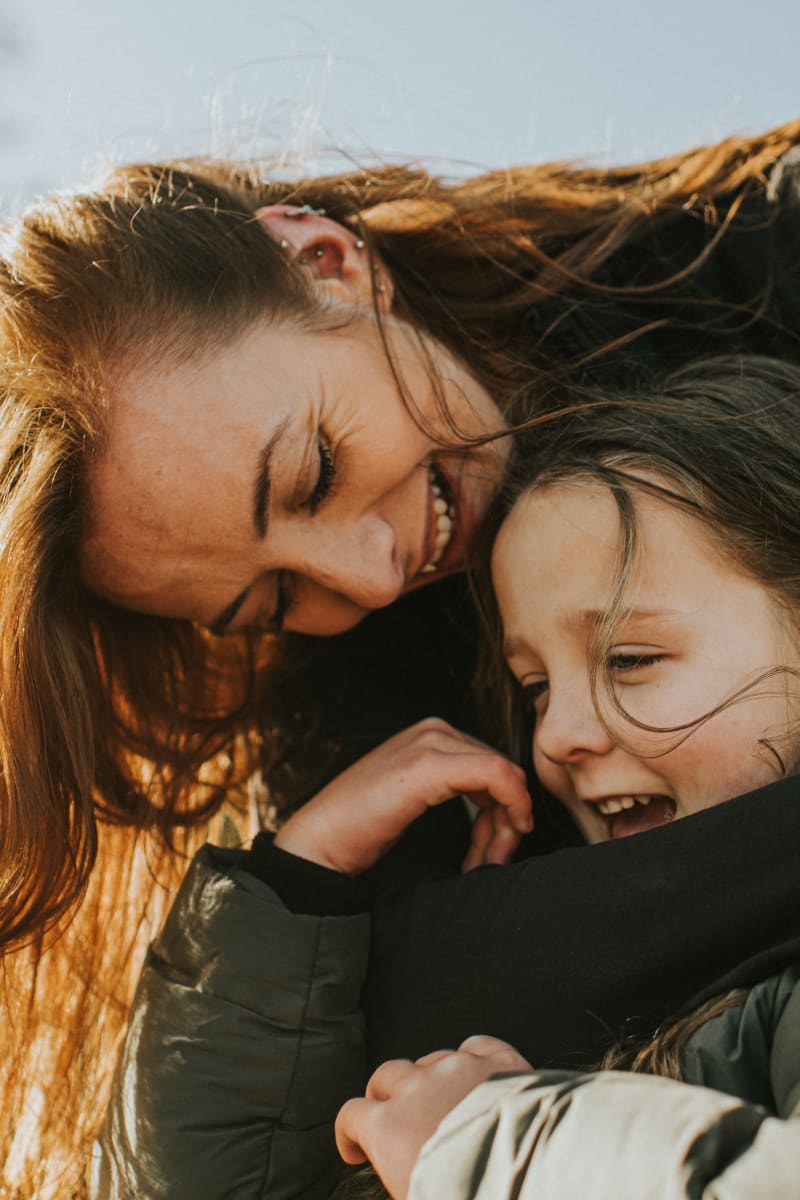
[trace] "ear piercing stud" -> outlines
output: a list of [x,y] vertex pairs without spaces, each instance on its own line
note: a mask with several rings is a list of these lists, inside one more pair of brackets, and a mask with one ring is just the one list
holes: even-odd
[[316,208],[308,204],[297,207],[290,211],[287,211],[286,216],[293,219],[301,219],[308,215],[326,215],[326,210],[323,208]]
[[355,242],[355,247],[357,250],[361,250],[365,248],[365,243],[363,239],[359,238]]

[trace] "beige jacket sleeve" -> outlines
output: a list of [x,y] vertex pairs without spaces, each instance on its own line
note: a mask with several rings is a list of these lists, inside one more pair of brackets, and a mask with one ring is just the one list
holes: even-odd
[[412,1176],[408,1200],[631,1200],[785,1200],[800,1200],[800,1113],[797,1108],[785,1119],[769,1115],[766,1110],[716,1091],[661,1078],[615,1072],[594,1073],[545,1072],[496,1077],[475,1089],[444,1121],[424,1147]]

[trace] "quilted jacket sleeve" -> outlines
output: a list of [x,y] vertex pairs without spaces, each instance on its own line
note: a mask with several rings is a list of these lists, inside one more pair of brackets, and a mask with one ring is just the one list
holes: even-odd
[[675,1200],[796,1200],[800,1193],[800,1119],[783,1120],[722,1093],[665,1079],[611,1072],[597,1074],[545,1073],[496,1078],[475,1089],[442,1123],[422,1152],[412,1178],[409,1200],[439,1200],[443,1195],[461,1200],[575,1200],[660,1200],[667,1195]]
[[264,882],[237,868],[238,852],[205,848],[193,862],[159,939],[152,946],[140,982],[104,1128],[94,1159],[91,1196],[96,1200],[137,1198],[269,1200],[327,1200],[340,1169],[332,1134],[332,1122],[343,1100],[363,1090],[365,1075],[364,1028],[358,1003],[368,955],[368,916],[322,917],[291,914]]
[[498,1076],[477,1088],[449,1114],[423,1149],[413,1174],[408,1200],[434,1200],[446,1195],[454,1200],[575,1200],[659,1200],[667,1195],[675,1200],[796,1200],[800,1195],[800,990],[796,987],[777,1026],[770,1061],[774,1111],[721,1092],[667,1079],[616,1072],[591,1073],[548,1072]]

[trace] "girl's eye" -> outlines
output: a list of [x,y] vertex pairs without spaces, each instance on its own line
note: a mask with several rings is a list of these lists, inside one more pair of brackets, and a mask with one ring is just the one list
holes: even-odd
[[549,684],[547,679],[536,680],[520,686],[525,706],[529,711],[534,711],[537,703],[548,691]]
[[609,656],[608,666],[611,671],[627,672],[653,665],[664,657],[660,654],[613,654]]
[[318,447],[319,465],[318,477],[314,487],[306,503],[311,515],[315,513],[321,504],[332,492],[336,476],[336,467],[334,455],[328,442],[323,436],[319,434],[317,443]]

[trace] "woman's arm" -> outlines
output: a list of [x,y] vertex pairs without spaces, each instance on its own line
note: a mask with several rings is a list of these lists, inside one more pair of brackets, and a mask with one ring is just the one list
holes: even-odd
[[248,854],[225,853],[207,847],[193,865],[159,939],[151,949],[136,998],[100,1147],[95,1196],[112,1197],[132,1195],[209,1198],[235,1191],[238,1197],[327,1197],[340,1167],[333,1151],[332,1123],[341,1102],[361,1089],[364,1071],[363,1025],[358,1008],[366,962],[368,886],[359,876],[402,837],[406,826],[426,811],[425,835],[437,830],[458,849],[463,839],[446,835],[453,825],[449,797],[473,789],[482,812],[474,822],[467,862],[506,860],[531,824],[524,773],[490,748],[434,719],[401,732],[351,767],[293,816],[274,840],[259,836]]
[[358,999],[366,968],[369,917],[362,913],[326,917],[291,913],[263,882],[241,868],[243,853],[205,847],[191,866],[163,931],[151,949],[139,987],[94,1167],[92,1197],[104,1200],[138,1197],[200,1200],[235,1194],[238,1200],[328,1200],[341,1168],[333,1144],[333,1118],[340,1104],[362,1089],[365,1076],[364,1032]]

